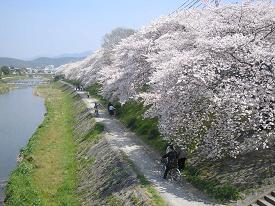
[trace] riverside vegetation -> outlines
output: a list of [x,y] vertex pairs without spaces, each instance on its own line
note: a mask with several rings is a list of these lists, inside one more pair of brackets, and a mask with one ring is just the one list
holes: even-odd
[[48,87],[40,87],[37,89],[37,93],[45,98],[47,113],[43,122],[31,138],[27,146],[23,148],[20,155],[23,159],[15,170],[11,175],[6,190],[6,194],[5,205],[44,205],[48,203],[51,205],[57,205],[61,204],[66,205],[78,205],[78,200],[74,192],[76,185],[76,162],[75,157],[76,147],[73,141],[73,136],[72,129],[73,121],[72,98],[64,93],[58,87],[56,84]]
[[0,79],[0,94],[6,93],[10,91],[10,90],[14,88],[14,87],[7,84],[7,81]]
[[2,82],[0,82],[0,94],[2,94],[8,92],[10,89],[10,87],[4,83]]
[[7,206],[48,205],[107,205],[111,206],[124,205],[156,205],[165,206],[165,203],[148,181],[138,172],[127,158],[121,153],[113,150],[105,139],[103,133],[104,129],[103,125],[95,122],[89,110],[81,99],[70,87],[57,83],[45,86],[41,86],[37,89],[37,93],[45,98],[47,112],[43,122],[31,138],[27,146],[20,152],[21,160],[17,168],[12,172],[6,188],[6,194],[5,203]]

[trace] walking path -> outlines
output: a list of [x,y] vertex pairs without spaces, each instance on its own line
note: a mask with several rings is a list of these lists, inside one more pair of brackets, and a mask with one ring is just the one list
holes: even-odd
[[[99,117],[95,118],[96,122],[99,122],[103,124],[106,132],[105,137],[110,144],[115,149],[123,151],[134,164],[155,187],[158,191],[161,196],[167,201],[168,205],[173,206],[202,206],[217,205],[189,183],[184,181],[181,185],[177,185],[176,183],[165,180],[162,177],[163,174],[160,174],[160,166],[159,162],[160,158],[159,154],[151,149],[144,143],[135,134],[131,132],[122,124],[118,120],[114,118],[109,116],[105,110],[100,110]],[[94,102],[99,102],[93,98],[87,98],[87,93],[82,91],[77,91],[84,101],[86,103],[87,107],[91,109],[91,113],[94,113]]]

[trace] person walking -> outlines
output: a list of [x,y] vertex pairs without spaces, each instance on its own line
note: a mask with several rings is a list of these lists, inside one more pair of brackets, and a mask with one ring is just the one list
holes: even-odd
[[94,104],[95,114],[95,116],[98,117],[99,115],[99,106],[100,106],[96,101]]
[[167,158],[166,168],[164,173],[163,178],[166,179],[168,174],[170,170],[178,167],[178,160],[177,162],[178,155],[173,145],[171,145],[170,148],[171,150],[169,152],[162,156],[162,159]]
[[115,114],[115,107],[112,105],[110,105],[109,108],[109,114],[112,116],[116,115]]
[[107,106],[108,113],[110,114],[109,106],[110,107],[112,105],[110,101]]
[[178,169],[182,172],[184,170],[186,161],[187,159],[187,150],[184,148],[179,148],[178,151]]
[[173,144],[171,143],[169,143],[166,148],[166,154],[173,150]]

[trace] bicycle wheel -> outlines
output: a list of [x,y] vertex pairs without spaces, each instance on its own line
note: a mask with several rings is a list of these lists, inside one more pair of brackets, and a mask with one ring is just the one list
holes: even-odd
[[95,113],[95,117],[98,117],[99,116],[99,112],[96,108]]
[[172,169],[171,174],[171,179],[176,182],[180,182],[181,180],[181,171],[180,173],[179,169],[175,168],[176,169]]
[[162,178],[166,169],[166,165],[164,164],[162,164],[160,170],[160,175]]

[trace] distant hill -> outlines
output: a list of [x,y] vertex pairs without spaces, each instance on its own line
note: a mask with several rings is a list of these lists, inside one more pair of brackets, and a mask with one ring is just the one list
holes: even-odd
[[84,58],[90,55],[90,53],[91,55],[93,51],[89,50],[90,51],[87,51],[79,53],[69,53],[63,54],[56,56],[54,56],[54,58],[67,57],[76,57],[80,58],[84,57]]
[[29,61],[22,60],[20,59],[4,57],[0,57],[0,66],[6,66],[23,67],[44,67],[48,65],[53,65],[56,67],[57,67],[64,64],[81,60],[84,57],[64,57],[54,58],[42,57]]
[[64,57],[54,58],[40,57],[42,58],[38,58],[31,61],[29,62],[35,67],[39,67],[43,66],[52,65],[57,66],[55,67],[68,63],[78,61],[84,58],[80,57]]

